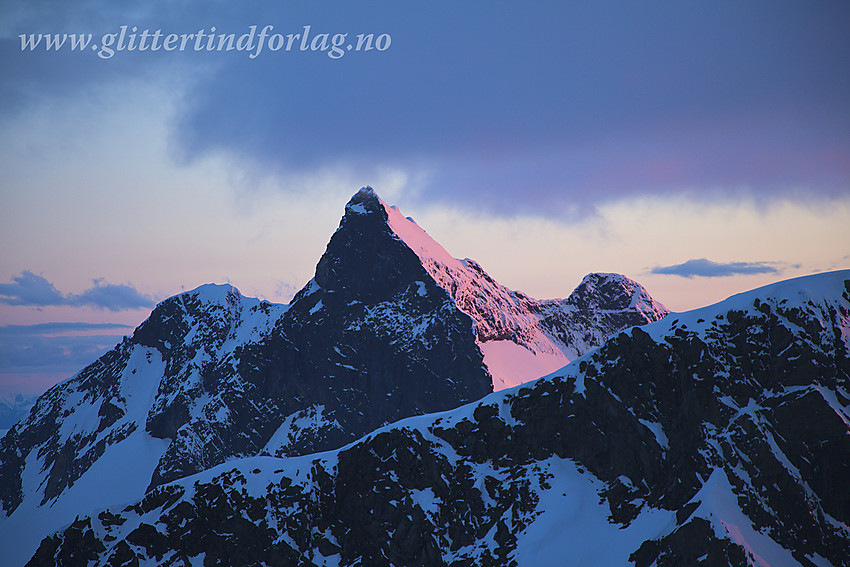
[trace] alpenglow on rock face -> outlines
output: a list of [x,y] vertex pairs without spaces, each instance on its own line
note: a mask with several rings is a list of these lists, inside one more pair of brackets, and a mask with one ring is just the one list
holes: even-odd
[[237,457],[301,455],[337,448],[379,427],[405,417],[451,409],[509,385],[545,374],[600,344],[610,333],[665,316],[666,310],[633,281],[615,274],[590,274],[567,300],[538,301],[499,285],[475,261],[454,259],[419,227],[367,188],[353,196],[316,269],[315,277],[286,306],[244,297],[232,286],[207,285],[162,301],[134,334],[70,380],[56,386],[38,400],[32,412],[0,441],[0,538],[18,543],[11,553],[23,563],[43,536],[69,524],[81,511],[139,499],[148,489],[200,472]]
[[352,445],[333,452],[286,459],[259,457],[241,459],[155,489],[134,504],[116,506],[78,519],[62,532],[44,539],[30,565],[112,565],[148,561],[156,564],[450,566],[626,565],[668,567],[683,565],[732,566],[850,566],[850,282],[849,270],[791,280],[733,297],[715,305],[621,332],[596,350],[551,375],[441,414],[411,418],[375,431]]
[[492,376],[494,389],[509,387],[554,371],[573,359],[597,347],[610,335],[629,326],[644,324],[664,317],[668,312],[664,306],[651,298],[641,285],[620,274],[589,274],[566,300],[536,300],[520,292],[509,289],[492,279],[476,261],[468,259],[458,260],[450,255],[410,218],[406,218],[394,207],[387,206],[369,188],[365,188],[352,199],[355,209],[363,213],[377,212],[381,223],[386,223],[395,237],[403,241],[417,256],[421,265],[437,285],[446,291],[460,310],[473,318],[476,342],[484,356],[484,362]]

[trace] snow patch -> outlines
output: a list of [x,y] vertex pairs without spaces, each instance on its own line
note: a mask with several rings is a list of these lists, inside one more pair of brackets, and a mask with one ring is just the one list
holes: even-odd
[[799,562],[794,559],[791,552],[781,546],[768,536],[756,530],[751,521],[741,510],[726,473],[718,468],[713,471],[693,500],[702,502],[694,514],[707,520],[711,523],[717,537],[729,539],[744,549],[753,565],[764,567],[791,566],[800,566]]
[[387,212],[388,218],[387,222],[391,230],[420,258],[424,266],[429,259],[445,266],[460,270],[464,269],[463,264],[452,256],[423,229],[409,218],[404,216],[397,208],[388,206],[384,201],[379,199]]
[[652,432],[656,440],[662,448],[666,450],[669,449],[669,441],[660,423],[649,421],[645,419],[639,419],[640,422],[648,429]]
[[670,511],[647,508],[626,527],[610,522],[608,508],[599,504],[599,491],[605,487],[602,482],[588,474],[581,474],[573,461],[552,457],[540,463],[541,467],[553,476],[548,481],[551,488],[538,492],[539,502],[537,508],[540,514],[518,537],[514,558],[520,567],[535,567],[543,565],[630,565],[629,557],[645,540],[657,538],[670,530],[675,524],[675,514]]
[[[40,499],[31,497],[26,499],[11,516],[0,520],[0,540],[16,543],[12,546],[4,546],[4,559],[10,565],[23,565],[35,552],[43,538],[71,523],[77,516],[94,515],[101,509],[136,502],[148,486],[154,469],[169,444],[168,440],[154,439],[142,430],[137,430],[125,440],[108,447],[104,453],[81,478],[49,505],[39,506]],[[36,476],[38,460],[31,460],[28,455],[25,476],[25,486],[31,489],[33,484],[38,484],[40,476]],[[37,496],[37,492],[27,494]],[[30,457],[38,451],[33,450]]]
[[565,366],[569,361],[561,351],[557,351],[549,353],[536,353],[509,340],[499,340],[479,343],[479,347],[484,357],[484,363],[492,375],[494,391],[510,388],[551,373]]
[[367,210],[360,202],[355,204],[348,204],[346,207],[346,212],[349,212],[357,214],[368,214]]
[[311,435],[315,435],[322,430],[330,428],[337,429],[343,429],[336,419],[330,420],[324,415],[325,405],[316,404],[287,416],[266,444],[261,452],[275,455],[281,452],[285,452],[286,448],[299,440]]

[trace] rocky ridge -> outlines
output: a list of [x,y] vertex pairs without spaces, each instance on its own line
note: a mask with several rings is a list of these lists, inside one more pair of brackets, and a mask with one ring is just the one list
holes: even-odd
[[[484,354],[485,362],[492,375],[495,390],[509,387],[553,371],[598,346],[613,333],[634,325],[640,325],[663,318],[669,312],[661,303],[653,299],[640,284],[620,274],[594,273],[587,275],[566,299],[538,300],[502,285],[489,276],[477,262],[468,258],[459,260],[449,254],[409,217],[405,217],[394,207],[389,206],[367,189],[358,194],[369,200],[374,199],[386,212],[387,222],[395,235],[407,244],[436,283],[450,295],[459,309],[471,317],[475,324],[476,341]],[[511,367],[522,369],[517,374]]]
[[719,304],[621,332],[594,351],[549,376],[447,412],[411,418],[380,429],[337,451],[294,458],[255,457],[231,462],[153,490],[135,504],[114,507],[76,521],[61,533],[44,539],[30,565],[121,565],[153,560],[158,564],[308,565],[538,565],[578,558],[593,564],[676,565],[850,565],[850,501],[845,484],[850,475],[850,270],[791,280],[731,298]]

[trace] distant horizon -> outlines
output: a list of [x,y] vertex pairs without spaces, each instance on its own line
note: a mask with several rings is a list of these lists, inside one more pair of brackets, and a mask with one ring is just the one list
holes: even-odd
[[[0,373],[0,397],[14,397],[21,394],[25,399],[37,398],[55,385],[70,379],[98,358],[119,344],[123,338],[131,336],[137,327],[149,317],[154,308],[123,313],[140,317],[137,324],[111,323],[68,322],[25,325],[0,325],[0,341],[11,335],[38,336],[44,335],[54,337],[60,342],[65,339],[87,345],[86,355],[92,358],[87,362],[82,359],[75,359],[82,365],[47,373]],[[719,300],[705,305],[700,305],[684,310],[670,310],[670,316],[704,308],[727,300],[735,296],[779,283],[835,272],[850,271],[850,268],[836,270],[781,278],[774,281],[748,289],[741,290]],[[157,300],[157,305],[168,298],[185,293],[189,293],[208,285],[226,285],[236,289],[239,293],[248,298],[253,297],[243,294],[235,284],[230,282],[208,282],[189,289],[184,289],[172,295]],[[126,331],[119,334],[92,334],[97,330],[111,328]],[[286,304],[290,301],[274,301],[258,297],[259,299],[279,304]],[[663,300],[649,293],[654,299],[664,304]],[[109,342],[110,336],[115,338],[115,344]],[[70,360],[62,360],[65,365],[71,364]],[[538,299],[561,299],[559,298],[534,298]]]

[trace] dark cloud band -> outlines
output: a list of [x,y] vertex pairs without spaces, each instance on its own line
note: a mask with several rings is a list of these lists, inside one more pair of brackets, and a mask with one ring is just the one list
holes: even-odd
[[0,336],[21,336],[67,334],[78,332],[105,331],[123,329],[131,329],[132,326],[119,323],[100,323],[78,322],[52,322],[27,325],[6,325],[0,326]]
[[51,322],[29,325],[0,325],[0,404],[4,393],[40,394],[58,381],[69,378],[119,343],[122,336],[132,330],[133,326],[117,323],[61,322]]
[[414,2],[399,10],[388,2],[358,3],[355,9],[349,2],[297,3],[205,3],[197,9],[134,9],[132,22],[140,30],[176,30],[202,47],[216,22],[216,40],[253,29],[258,39],[263,30],[347,31],[349,40],[366,31],[393,37],[392,48],[333,59],[322,52],[265,49],[255,60],[236,50],[208,52],[127,52],[106,64],[92,53],[21,51],[19,35],[45,31],[101,34],[127,28],[128,16],[115,2],[91,0],[86,19],[78,11],[41,0],[21,4],[11,40],[0,37],[0,116],[18,112],[34,92],[57,99],[102,84],[170,74],[172,68],[192,70],[169,132],[175,158],[189,162],[222,152],[264,172],[307,172],[326,167],[356,167],[362,179],[374,178],[373,167],[395,167],[429,176],[421,191],[424,199],[502,214],[533,213],[559,217],[575,207],[584,211],[614,199],[678,193],[688,188],[716,188],[721,198],[736,197],[741,188],[762,201],[796,197],[797,187],[820,199],[847,198],[850,119],[846,109],[850,88],[844,55],[850,48],[850,34],[846,33],[850,4],[837,1],[814,10],[802,4],[757,1],[709,6],[671,2],[610,5],[576,2],[509,3],[485,14],[458,2],[440,11]]

